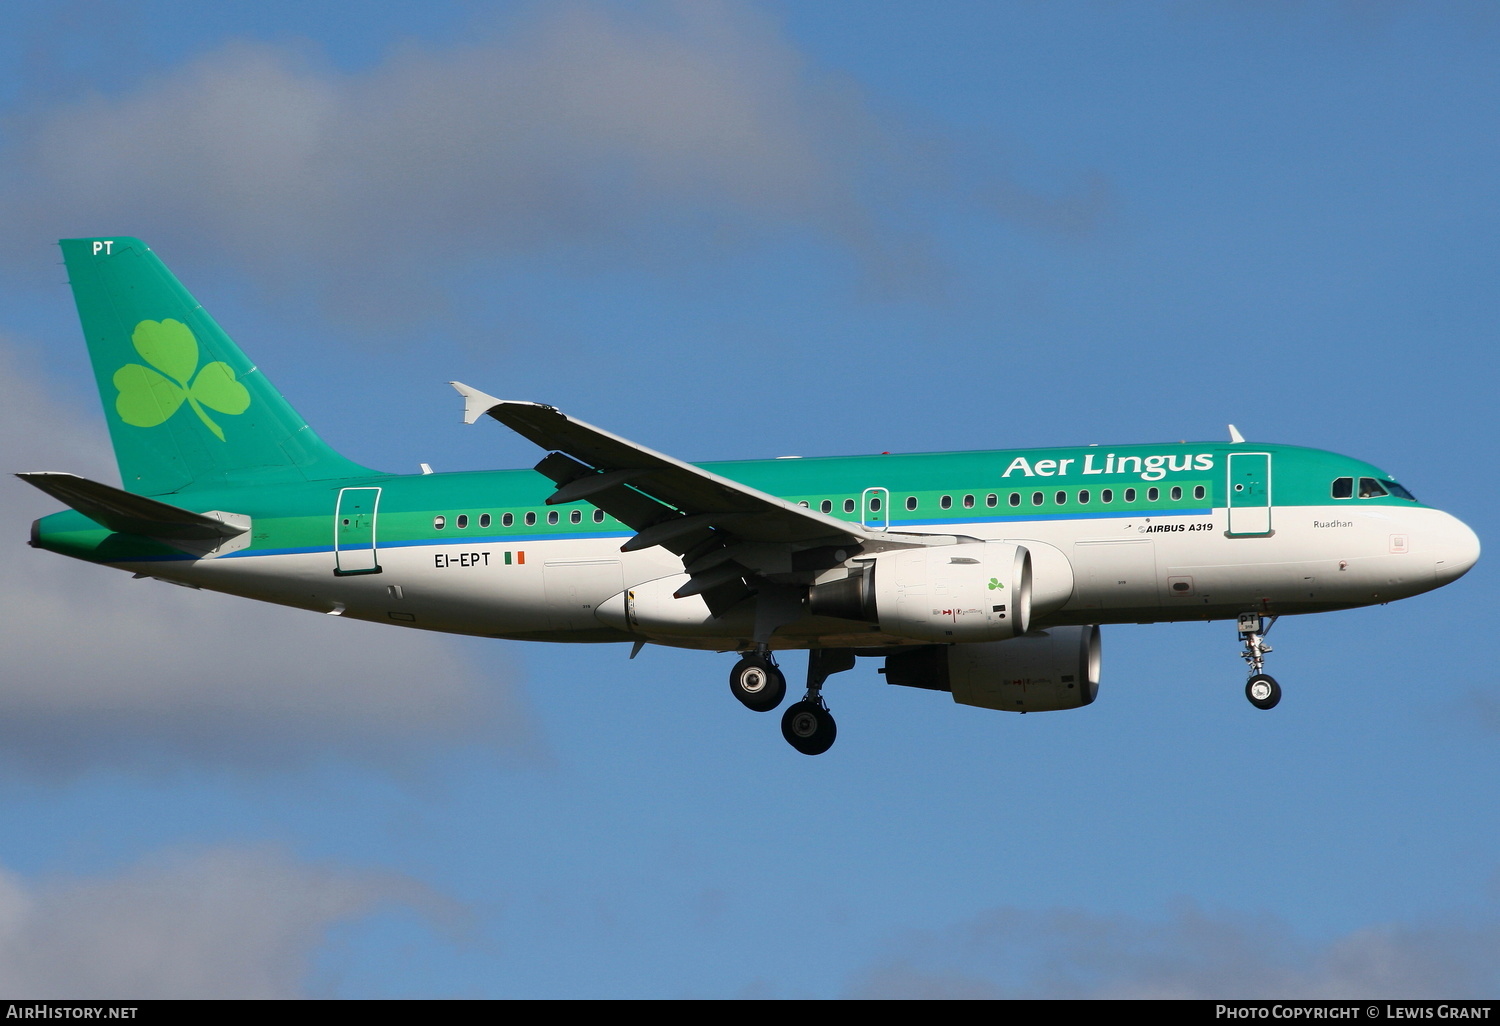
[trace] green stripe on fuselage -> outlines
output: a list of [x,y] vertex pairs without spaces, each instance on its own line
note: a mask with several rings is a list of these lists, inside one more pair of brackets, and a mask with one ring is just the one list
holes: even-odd
[[[859,523],[866,489],[887,488],[889,529],[933,530],[990,520],[1085,519],[1096,516],[1161,515],[1226,505],[1227,455],[1237,452],[1271,453],[1271,493],[1275,506],[1329,505],[1332,480],[1339,477],[1390,478],[1373,465],[1325,451],[1284,445],[1191,443],[786,459],[705,463],[704,469],[755,488],[818,508],[826,498],[835,518]],[[595,524],[592,506],[585,502],[551,507],[543,505],[556,486],[533,470],[514,470],[358,478],[246,488],[192,489],[171,496],[174,503],[196,511],[218,510],[249,515],[253,521],[251,544],[233,555],[331,549],[332,520],[341,488],[379,486],[378,545],[469,544],[484,540],[525,541],[632,533],[612,517]],[[66,511],[43,518],[38,525],[41,547],[98,563],[186,557],[158,542],[111,533],[76,512]],[[1360,505],[1421,505],[1392,496],[1342,501]],[[534,527],[523,523],[526,512],[537,514]],[[459,515],[470,518],[466,530],[455,526]],[[548,512],[559,513],[559,524],[546,524]],[[1022,496],[1020,507],[1008,503],[1012,492]],[[489,527],[478,527],[482,514],[492,517]],[[917,510],[907,510],[907,498],[917,498]],[[511,527],[501,524],[506,512],[515,518]],[[941,508],[942,496],[952,497],[950,509]],[[574,509],[581,511],[581,523],[570,522]],[[443,530],[433,526],[438,515],[446,519]],[[1203,500],[1193,498],[1199,485],[1206,491]],[[1039,491],[1044,502],[1034,506],[1032,496]],[[972,494],[975,506],[962,505]]]

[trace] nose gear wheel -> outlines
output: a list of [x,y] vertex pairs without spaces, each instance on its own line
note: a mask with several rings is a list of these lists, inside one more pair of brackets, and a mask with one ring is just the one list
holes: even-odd
[[1275,679],[1263,672],[1265,654],[1274,649],[1263,641],[1278,616],[1262,617],[1259,613],[1251,612],[1239,615],[1237,626],[1239,635],[1244,648],[1242,657],[1251,671],[1245,690],[1247,699],[1258,709],[1269,710],[1277,705],[1281,697],[1281,688]]
[[1269,710],[1277,705],[1281,697],[1281,688],[1273,677],[1263,674],[1256,674],[1249,679],[1246,685],[1246,698],[1256,707],[1263,710]]

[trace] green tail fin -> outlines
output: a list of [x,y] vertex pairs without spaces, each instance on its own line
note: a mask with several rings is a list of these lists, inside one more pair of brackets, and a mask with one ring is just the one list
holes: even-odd
[[141,495],[159,495],[191,488],[367,477],[375,473],[342,457],[319,438],[154,254],[136,238],[65,239],[60,241],[125,489]]

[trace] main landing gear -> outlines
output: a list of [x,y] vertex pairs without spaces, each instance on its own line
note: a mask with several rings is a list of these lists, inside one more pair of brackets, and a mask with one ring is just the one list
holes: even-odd
[[786,691],[785,678],[768,651],[748,653],[736,663],[730,673],[730,688],[736,699],[753,711],[768,712],[778,707],[784,699]]
[[1269,710],[1279,703],[1281,696],[1281,687],[1274,678],[1262,672],[1264,664],[1264,655],[1272,651],[1272,647],[1264,643],[1264,638],[1276,620],[1276,615],[1264,619],[1258,612],[1242,613],[1238,618],[1237,629],[1244,648],[1242,657],[1252,671],[1245,688],[1246,698],[1258,709]]
[[[798,751],[807,755],[820,755],[831,747],[836,737],[836,724],[821,696],[822,685],[831,674],[852,668],[856,662],[853,651],[845,649],[810,649],[806,693],[802,699],[788,707],[782,718],[782,736]],[[731,691],[742,704],[755,711],[771,711],[780,704],[786,693],[785,679],[768,650],[761,648],[743,655],[730,674]]]

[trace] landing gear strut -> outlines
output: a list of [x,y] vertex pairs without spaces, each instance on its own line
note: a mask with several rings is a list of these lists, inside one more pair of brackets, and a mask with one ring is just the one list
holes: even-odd
[[821,686],[831,674],[852,668],[855,663],[854,653],[847,649],[811,649],[809,654],[807,690],[804,698],[787,709],[782,720],[782,733],[789,744],[804,755],[817,755],[826,752],[832,745],[836,737],[836,724],[821,696]]
[[753,711],[768,712],[778,707],[784,699],[786,691],[785,678],[768,651],[758,651],[747,654],[736,663],[730,674],[730,690],[740,702]]
[[1246,685],[1246,698],[1256,707],[1263,710],[1269,710],[1277,705],[1281,697],[1281,688],[1274,678],[1262,672],[1264,664],[1264,655],[1272,651],[1271,647],[1263,642],[1278,616],[1263,617],[1258,613],[1242,613],[1238,618],[1237,629],[1244,648],[1242,657],[1250,668],[1251,674]]

